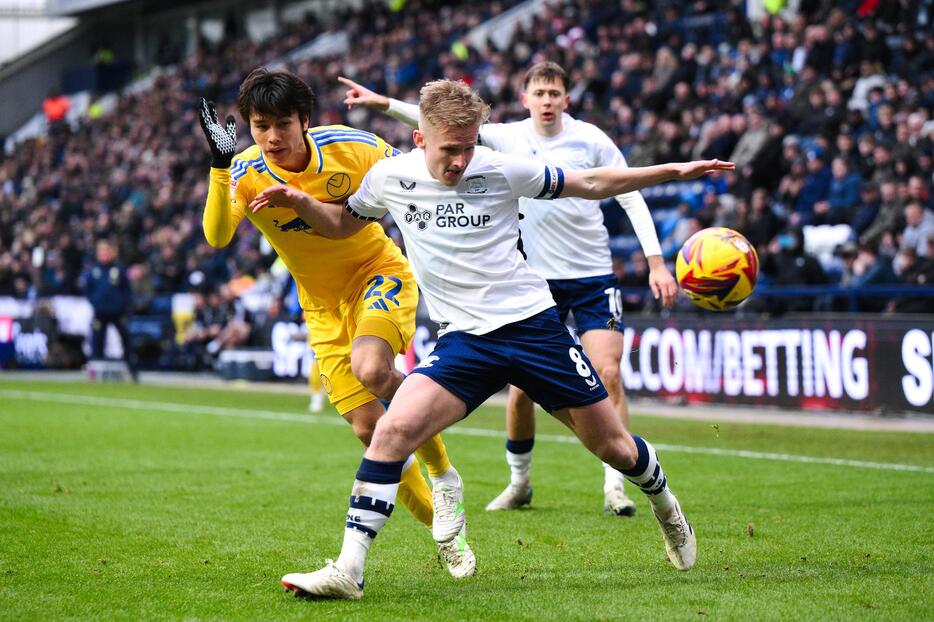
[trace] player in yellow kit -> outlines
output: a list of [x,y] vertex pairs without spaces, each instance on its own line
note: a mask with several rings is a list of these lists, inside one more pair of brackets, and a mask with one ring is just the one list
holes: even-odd
[[[376,161],[399,153],[375,134],[339,125],[308,128],[314,97],[309,86],[292,73],[259,68],[250,73],[239,89],[237,104],[241,117],[249,123],[254,145],[236,155],[236,123],[230,115],[222,127],[212,104],[202,99],[200,121],[213,155],[203,225],[207,240],[214,248],[226,247],[243,217],[249,218],[277,252],[296,281],[309,332],[309,342],[317,358],[324,387],[334,408],[350,423],[359,439],[368,446],[377,420],[385,411],[379,399],[390,400],[405,376],[394,367],[395,354],[404,352],[414,333],[418,291],[406,259],[377,223],[372,223],[348,239],[329,239],[316,232],[290,208],[274,206],[252,214],[247,207],[256,195],[269,186],[286,184],[326,201],[341,201],[354,193],[366,172]],[[449,461],[441,437],[436,435],[416,451],[427,467],[433,486],[430,492],[417,463],[410,456],[400,490],[400,499],[418,520],[431,527],[435,513],[441,518],[454,511],[462,481]],[[453,542],[438,546],[453,576],[460,577],[475,574],[475,559],[462,532]]]

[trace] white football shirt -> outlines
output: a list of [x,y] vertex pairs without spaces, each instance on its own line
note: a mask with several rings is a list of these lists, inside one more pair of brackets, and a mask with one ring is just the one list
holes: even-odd
[[478,147],[461,181],[456,187],[447,187],[432,177],[427,167],[423,150],[416,149],[407,154],[381,160],[370,169],[356,192],[347,202],[347,208],[355,217],[376,220],[391,213],[404,238],[407,255],[432,319],[442,325],[439,332],[462,331],[480,335],[534,315],[555,305],[546,281],[531,269],[518,251],[518,198],[531,196],[547,199],[560,195],[565,176],[561,168]]
[[[535,199],[521,199],[519,208],[525,218],[521,221],[522,238],[529,265],[546,279],[574,279],[610,274],[612,270],[612,260],[600,201],[570,197],[543,204]],[[483,125],[480,130],[480,143],[501,152],[527,157],[549,165],[560,166],[568,170],[582,170],[597,167],[627,167],[625,158],[609,137],[596,126],[563,113],[561,134],[548,138],[535,132],[531,118],[518,122]],[[632,222],[646,256],[660,255],[661,251],[653,221],[642,195],[635,191],[617,197]]]

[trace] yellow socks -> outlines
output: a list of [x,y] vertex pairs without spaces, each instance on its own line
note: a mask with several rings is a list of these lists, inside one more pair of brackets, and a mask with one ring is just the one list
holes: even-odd
[[433,508],[431,491],[420,469],[418,460],[412,460],[412,463],[402,474],[397,495],[397,499],[412,513],[415,518],[430,528],[433,521]]
[[416,450],[416,456],[424,462],[428,470],[429,476],[433,478],[439,477],[448,471],[451,467],[444,442],[439,435],[435,435]]

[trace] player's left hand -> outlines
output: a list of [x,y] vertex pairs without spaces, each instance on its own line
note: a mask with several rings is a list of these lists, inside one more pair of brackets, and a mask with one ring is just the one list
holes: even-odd
[[650,267],[649,276],[649,285],[655,299],[660,300],[663,307],[669,309],[673,307],[677,296],[678,288],[676,280],[670,272],[664,262],[664,260],[660,255],[647,258]]
[[310,196],[299,190],[286,185],[279,184],[269,187],[258,194],[249,204],[249,208],[253,213],[257,213],[263,209],[270,206],[290,208],[294,209],[304,206]]
[[678,178],[684,180],[691,180],[718,171],[728,171],[735,170],[735,164],[732,162],[728,162],[715,159],[674,164],[677,169]]

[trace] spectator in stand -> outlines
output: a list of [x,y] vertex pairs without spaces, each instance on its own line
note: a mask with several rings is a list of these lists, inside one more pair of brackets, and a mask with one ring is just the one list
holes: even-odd
[[887,181],[879,185],[880,191],[880,206],[877,214],[869,226],[860,237],[860,243],[869,245],[878,243],[885,234],[894,232],[902,211],[903,201],[898,195],[898,187],[894,181]]
[[49,93],[48,97],[43,101],[42,106],[50,134],[58,134],[67,131],[66,116],[70,109],[70,100],[57,89],[53,89]]
[[[620,287],[643,289],[649,275],[648,263],[644,254],[641,250],[636,250],[632,254],[628,263],[618,257],[614,257],[613,266]],[[623,310],[627,312],[636,311],[641,311],[646,307],[647,292],[643,291],[642,293],[626,293],[622,297]]]
[[92,359],[101,360],[105,358],[104,348],[107,329],[111,324],[118,332],[122,343],[123,357],[133,380],[137,381],[137,375],[132,346],[127,325],[131,302],[131,293],[130,284],[124,267],[118,263],[113,244],[107,240],[99,240],[96,245],[96,261],[83,276],[83,292],[92,306],[94,314],[92,326]]
[[852,218],[849,222],[855,234],[859,237],[863,234],[877,217],[881,208],[881,201],[878,185],[873,182],[863,182],[861,186],[859,203],[856,205],[855,212]]
[[212,340],[206,344],[205,348],[208,354],[215,356],[222,350],[236,348],[246,345],[250,339],[252,319],[243,302],[238,299],[229,285],[222,285],[220,289],[220,301],[218,309],[220,328]]
[[782,227],[781,222],[774,212],[770,204],[768,192],[761,187],[753,191],[745,221],[739,229],[745,236],[761,253],[765,250],[766,246],[775,236]]
[[[766,251],[760,258],[761,270],[770,284],[775,286],[816,285],[826,285],[829,280],[818,260],[804,251],[802,231],[796,228],[779,233],[769,244]],[[763,301],[757,298],[751,308],[762,310],[767,309],[776,314],[791,312],[815,311],[817,301],[813,295],[803,295],[799,297],[786,297],[774,299],[765,306]]]
[[818,223],[823,215],[815,211],[815,206],[819,203],[825,201],[829,193],[831,174],[826,162],[826,156],[823,150],[819,148],[814,148],[807,152],[806,172],[801,188],[794,205],[794,212],[790,218],[791,225],[799,226]]
[[816,203],[814,207],[815,217],[814,224],[831,224],[850,223],[860,199],[861,178],[851,170],[848,162],[845,158],[837,157],[832,160],[831,167],[832,175],[827,200]]
[[909,247],[914,248],[918,256],[928,257],[928,239],[934,232],[934,213],[924,208],[919,201],[911,201],[904,207],[904,218],[906,225],[901,234],[901,247]]
[[[915,248],[910,246],[903,247],[897,257],[899,278],[902,284],[930,287],[934,286],[934,233],[926,238],[927,255],[919,257]],[[891,309],[898,312],[913,313],[934,313],[934,297],[928,296],[914,296],[910,297],[901,297],[895,300]]]
[[[750,165],[769,140],[770,130],[770,123],[764,118],[762,108],[754,101],[746,106],[747,129],[741,136],[728,160],[734,162],[739,170]],[[746,96],[754,99],[753,96]]]
[[[888,285],[895,284],[898,280],[893,270],[891,257],[880,255],[876,246],[869,244],[857,245],[852,242],[846,242],[835,253],[843,259],[844,271],[839,284],[845,287],[858,288],[879,285]],[[862,295],[857,297],[858,309],[865,312],[878,312],[883,310],[887,304],[885,299],[872,296]],[[850,310],[849,303],[837,302],[838,310]]]

